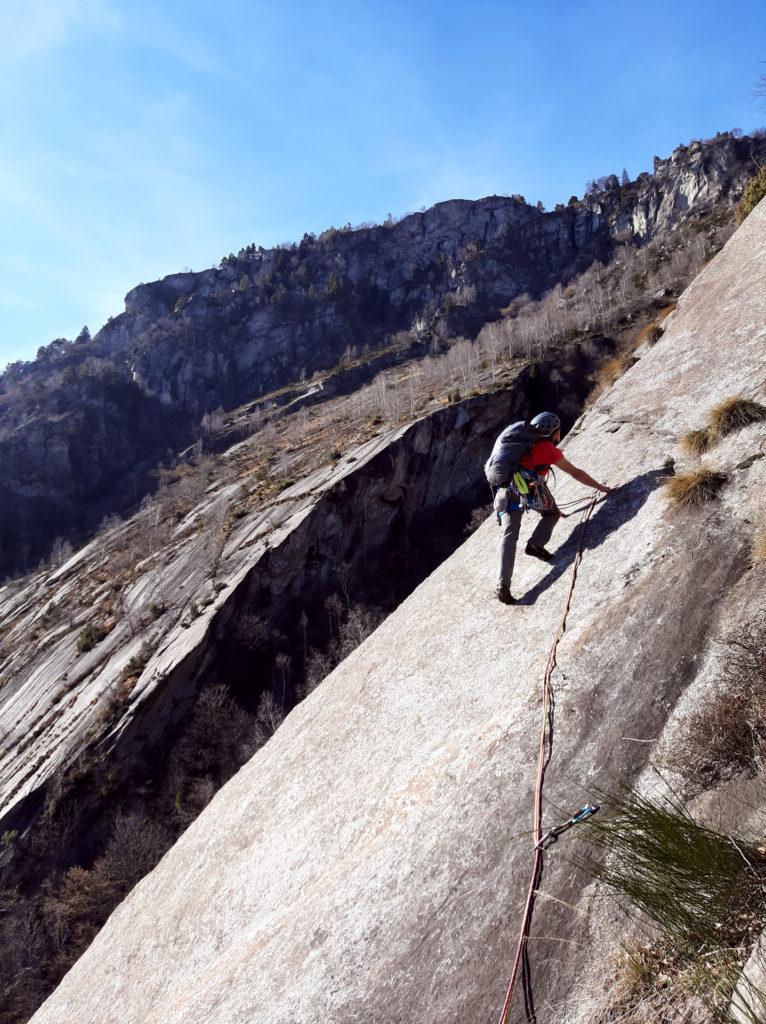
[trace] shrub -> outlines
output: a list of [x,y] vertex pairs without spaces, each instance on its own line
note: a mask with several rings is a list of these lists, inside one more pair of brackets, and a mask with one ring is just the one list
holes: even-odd
[[88,869],[75,864],[66,872],[56,893],[44,899],[42,906],[43,919],[50,925],[55,920],[58,929],[64,928],[68,955],[64,966],[69,966],[93,939],[111,910],[147,872],[153,868],[170,845],[171,838],[162,825],[137,813],[116,815],[104,854]]
[[737,396],[724,399],[712,409],[709,416],[709,432],[713,440],[718,440],[753,423],[766,420],[766,407],[755,401]]
[[761,880],[766,879],[766,853],[746,837],[740,837],[736,844],[726,837],[697,823],[681,803],[670,797],[654,801],[635,793],[611,801],[611,813],[591,825],[591,838],[595,847],[611,855],[605,862],[592,865],[592,871],[598,878],[620,893],[645,914],[676,947],[717,945],[736,942],[742,938],[742,927],[738,920],[740,914],[747,915],[754,905],[766,912]]
[[133,655],[126,664],[122,671],[122,680],[128,680],[139,676],[150,659],[153,653],[154,648],[149,642],[144,641],[138,653]]
[[83,628],[78,637],[77,642],[77,649],[79,653],[85,653],[91,650],[107,636],[108,630],[102,624],[88,624]]
[[192,719],[187,730],[174,747],[169,757],[163,785],[168,805],[172,805],[174,819],[184,827],[197,817],[218,790],[252,755],[269,737],[255,716],[242,708],[233,698],[224,684],[217,684],[204,689],[197,699]]
[[309,649],[304,672],[304,682],[299,691],[301,699],[315,689],[332,670],[370,635],[385,618],[385,613],[379,608],[356,604],[349,608],[343,619],[338,612],[336,627],[329,647],[325,650]]
[[485,504],[473,510],[468,522],[464,528],[463,532],[466,536],[471,534],[486,522],[493,511],[493,506],[490,504]]
[[758,171],[748,182],[745,187],[742,198],[736,209],[736,219],[738,224],[741,224],[744,220],[766,194],[766,164],[758,169]]
[[710,432],[708,428],[700,428],[702,429],[693,430],[684,435],[681,442],[683,448],[693,455],[700,456],[708,450],[711,444]]
[[723,474],[704,466],[698,469],[669,478],[666,484],[670,499],[677,508],[686,508],[701,505],[714,499],[728,478]]
[[[645,968],[647,960],[659,961],[670,990],[664,994],[688,999],[693,993],[709,1008],[715,1021],[731,1020],[727,1005],[754,940],[766,922],[764,887],[766,880],[766,851],[755,837],[723,835],[696,822],[676,798],[651,800],[633,793],[612,802],[611,814],[589,825],[595,854],[588,865],[589,871],[647,917],[656,928],[657,941],[642,950]],[[683,1014],[661,1019],[687,1019]]]

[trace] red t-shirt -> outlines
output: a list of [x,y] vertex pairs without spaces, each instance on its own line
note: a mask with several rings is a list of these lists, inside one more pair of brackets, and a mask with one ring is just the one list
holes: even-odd
[[[548,440],[544,439],[535,443],[530,451],[520,459],[520,465],[525,468],[538,471],[543,478],[547,477],[550,466],[555,465],[560,459],[564,457],[564,453]],[[540,465],[546,468],[539,469]]]

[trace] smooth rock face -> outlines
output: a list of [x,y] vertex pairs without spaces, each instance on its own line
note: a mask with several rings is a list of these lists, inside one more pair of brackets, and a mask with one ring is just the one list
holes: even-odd
[[[551,567],[521,556],[512,588],[522,603],[507,609],[492,598],[497,527],[489,520],[293,713],[271,741],[231,780],[155,869],[118,908],[93,944],[33,1019],[38,1024],[243,1024],[247,1022],[488,1021],[501,1006],[530,864],[529,836],[535,751],[541,725],[540,680],[564,599],[580,527],[570,518],[556,529],[557,562]],[[725,439],[705,460],[730,474],[720,502],[682,514],[669,509],[661,487],[668,455],[683,460],[676,441],[720,399],[763,384],[766,329],[766,204],[762,204],[688,290],[663,338],[587,413],[567,440],[567,457],[621,490],[593,513],[568,626],[557,655],[555,748],[546,788],[545,819],[548,827],[597,793],[634,780],[644,764],[652,741],[673,724],[673,709],[687,689],[705,679],[709,635],[744,601],[762,596],[763,574],[749,565],[749,501],[766,483],[764,460],[734,469],[766,439],[762,424]],[[586,881],[571,864],[578,836],[571,834],[549,854],[530,947],[538,1022],[583,1019],[590,984],[603,978],[603,965],[591,952],[596,937],[600,955],[620,937],[594,928]],[[560,474],[558,499],[571,501],[582,489]]]
[[762,1024],[766,1019],[766,936],[761,935],[746,964],[729,1006],[729,1011],[735,1024]]
[[[150,564],[137,574],[125,597],[126,612],[104,640],[84,655],[76,649],[79,631],[90,620],[109,582],[83,600],[83,579],[91,572],[110,574],[109,558],[96,542],[81,551],[61,568],[29,580],[24,588],[0,587],[0,617],[5,626],[0,703],[0,831],[24,829],[43,800],[47,787],[77,760],[97,746],[135,773],[139,763],[188,712],[204,679],[219,673],[230,679],[229,658],[239,613],[266,604],[266,624],[287,633],[291,614],[293,627],[303,607],[318,607],[333,585],[336,566],[345,564],[352,582],[393,557],[393,537],[414,533],[418,517],[431,521],[448,502],[475,502],[477,473],[494,438],[508,417],[524,415],[529,369],[522,367],[510,392],[481,395],[439,410],[373,440],[282,492],[277,500],[238,520],[227,540],[218,574],[223,589],[212,591],[206,547],[210,539],[189,529],[236,499],[239,483],[228,483],[203,499],[177,528],[160,565]],[[134,688],[104,736],[104,717],[127,662],[147,643],[153,652]],[[53,628],[46,624],[45,606],[52,602],[74,610],[68,622]],[[161,592],[169,609],[156,620],[147,611]],[[200,613],[190,621],[188,610],[193,601]],[[240,453],[248,450],[248,440],[239,443]]]

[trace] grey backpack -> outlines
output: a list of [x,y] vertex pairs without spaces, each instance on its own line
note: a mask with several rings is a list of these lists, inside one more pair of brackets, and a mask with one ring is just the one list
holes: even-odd
[[510,424],[497,438],[491,454],[485,465],[485,474],[490,485],[494,487],[509,483],[513,475],[520,467],[520,461],[532,448],[536,441],[541,440],[541,433],[527,420]]

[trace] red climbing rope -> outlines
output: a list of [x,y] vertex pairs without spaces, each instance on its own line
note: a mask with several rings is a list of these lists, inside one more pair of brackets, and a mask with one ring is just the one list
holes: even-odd
[[543,722],[539,745],[537,779],[535,790],[533,825],[534,847],[533,866],[509,985],[498,1024],[507,1024],[508,1015],[527,938],[536,891],[537,880],[540,874],[544,853],[542,845],[542,798],[546,764],[546,736],[549,719],[552,674],[556,666],[557,647],[565,629],[582,553],[588,522],[598,499],[594,492],[581,523],[580,536],[573,564],[571,579],[562,616],[550,650],[543,681]]

